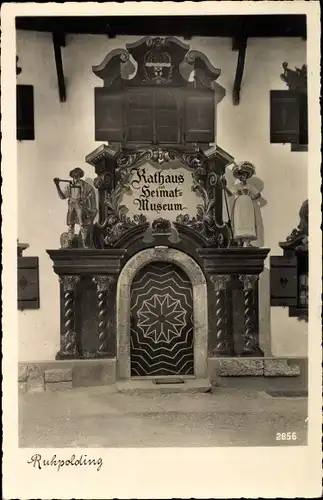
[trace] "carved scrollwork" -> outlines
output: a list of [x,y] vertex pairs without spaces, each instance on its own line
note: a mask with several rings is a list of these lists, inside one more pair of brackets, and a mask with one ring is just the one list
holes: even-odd
[[287,243],[295,244],[294,246],[295,250],[299,250],[308,251],[308,233],[309,235],[308,226],[308,200],[305,200],[302,205],[299,212],[299,216],[300,220],[299,224],[290,234],[286,239]]
[[197,167],[193,169],[195,170],[192,173],[193,181],[199,184],[204,184],[204,180],[206,176],[206,170],[204,167],[200,166]]
[[214,187],[218,185],[219,177],[215,172],[209,172],[207,179],[208,183],[208,184],[210,187]]
[[282,81],[288,86],[289,90],[293,90],[293,91],[297,90],[305,93],[307,90],[307,65],[303,64],[301,68],[295,67],[295,70],[289,69],[287,61],[282,64],[284,72],[280,76]]
[[152,222],[152,229],[153,233],[157,233],[166,234],[170,233],[171,229],[171,224],[169,220],[162,218],[158,218]]
[[166,162],[174,161],[176,159],[176,155],[173,151],[169,150],[165,150],[160,148],[156,149],[149,149],[147,152],[146,159],[149,161],[157,162],[158,164],[162,164]]
[[116,162],[118,167],[125,168],[130,168],[143,159],[144,159],[147,154],[147,151],[123,151],[118,157]]
[[185,153],[179,152],[178,155],[179,159],[186,165],[191,168],[196,169],[202,167],[204,163],[204,158],[201,152],[198,149],[198,151],[191,153]]
[[123,169],[119,171],[119,181],[115,189],[108,194],[104,203],[107,211],[105,221],[101,224],[97,223],[97,227],[103,232],[103,237],[104,243],[108,246],[112,246],[125,231],[135,226],[147,223],[147,219],[143,214],[135,215],[131,218],[127,216],[129,210],[127,206],[121,203],[124,194],[131,192],[131,188],[129,182],[131,174],[128,169]]
[[201,183],[195,181],[193,176],[194,183],[191,188],[196,194],[202,198],[202,203],[197,205],[197,215],[192,217],[187,214],[181,214],[177,216],[176,221],[178,223],[189,227],[200,233],[205,238],[209,245],[212,245],[219,248],[227,247],[229,243],[229,230],[226,224],[219,225],[215,220],[213,211],[215,207],[215,200],[209,197],[208,193]]
[[94,187],[98,189],[99,189],[104,186],[104,187],[108,188],[112,185],[113,181],[113,174],[109,172],[105,172],[94,179]]
[[142,160],[144,160],[158,163],[160,165],[173,161],[177,159],[187,166],[192,169],[196,169],[203,166],[204,162],[203,154],[198,149],[196,152],[188,153],[170,149],[154,148],[149,148],[151,149],[132,151],[124,151],[117,157],[117,166],[123,168],[128,168],[132,167]]
[[127,50],[121,48],[115,49],[110,52],[99,65],[93,66],[92,69],[93,73],[104,81],[104,86],[107,87],[111,85],[119,78],[127,79],[128,76],[135,70],[135,66],[133,64],[130,60],[130,55]]

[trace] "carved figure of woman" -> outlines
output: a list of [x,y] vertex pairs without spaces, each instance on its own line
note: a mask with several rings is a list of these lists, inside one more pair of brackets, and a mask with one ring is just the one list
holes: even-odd
[[240,246],[252,246],[251,242],[257,239],[257,235],[256,218],[254,202],[261,198],[261,193],[253,186],[248,185],[247,180],[255,174],[255,168],[250,162],[243,162],[233,166],[232,173],[236,180],[236,182],[230,191],[226,186],[226,180],[223,178],[221,179],[223,187],[229,196],[233,196],[234,198],[231,217],[232,221],[233,236]]

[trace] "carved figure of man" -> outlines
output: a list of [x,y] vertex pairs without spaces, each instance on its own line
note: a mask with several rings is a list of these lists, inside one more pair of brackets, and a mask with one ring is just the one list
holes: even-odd
[[56,186],[58,194],[61,199],[68,199],[67,226],[68,224],[68,239],[69,245],[71,247],[75,229],[75,224],[79,224],[83,247],[88,248],[87,239],[89,226],[92,226],[95,217],[97,213],[97,208],[94,188],[88,183],[82,179],[84,172],[80,167],[75,167],[69,174],[73,181],[63,181],[68,183],[67,187],[63,190],[61,189],[60,184],[61,180],[57,178],[54,178],[54,182]]

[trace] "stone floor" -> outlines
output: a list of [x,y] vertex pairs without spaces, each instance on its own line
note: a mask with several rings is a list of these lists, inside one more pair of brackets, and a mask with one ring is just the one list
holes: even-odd
[[[28,393],[19,395],[19,434],[21,447],[142,447],[171,446],[175,447],[212,446],[246,446],[305,445],[307,438],[307,398],[274,398],[261,391],[226,388],[220,388],[214,393],[198,393],[194,394],[180,393],[162,394],[158,393],[126,394],[116,392],[110,387],[93,387],[82,389],[74,389],[60,392]],[[276,433],[296,432],[297,439],[288,441],[276,440]]]

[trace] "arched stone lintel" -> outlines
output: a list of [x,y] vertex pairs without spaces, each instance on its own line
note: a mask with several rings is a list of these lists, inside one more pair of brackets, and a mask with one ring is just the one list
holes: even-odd
[[155,247],[140,251],[130,258],[123,268],[119,276],[117,287],[116,323],[117,331],[117,364],[118,378],[123,379],[127,379],[131,378],[130,357],[130,295],[132,282],[137,273],[144,267],[152,262],[168,262],[178,266],[185,272],[191,281],[193,292],[194,345],[194,373],[196,378],[205,378],[207,375],[207,362],[208,350],[207,345],[208,333],[207,286],[205,277],[199,265],[190,256],[179,250],[166,247]]

